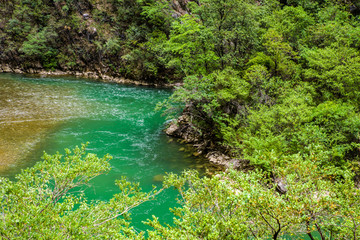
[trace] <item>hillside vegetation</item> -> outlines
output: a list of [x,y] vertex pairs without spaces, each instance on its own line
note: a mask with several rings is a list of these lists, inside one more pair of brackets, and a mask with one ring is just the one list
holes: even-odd
[[145,14],[145,8],[156,1],[114,0],[109,1],[87,0],[38,0],[34,1],[26,0],[16,0],[14,1],[0,1],[0,64],[8,64],[12,67],[20,68],[26,72],[30,69],[41,69],[70,71],[92,71],[109,75],[129,78],[135,80],[142,80],[150,82],[162,82],[171,77],[172,70],[167,68],[157,60],[156,54],[150,49],[146,45],[154,31],[169,31],[169,26],[164,26],[160,23],[154,22]]
[[176,88],[173,95],[159,106],[171,115],[182,111],[197,138],[193,143],[202,144],[204,152],[217,148],[234,158],[247,161],[255,171],[244,173],[230,171],[211,178],[200,179],[194,172],[187,172],[182,176],[169,175],[164,186],[175,186],[181,194],[182,207],[173,210],[177,219],[172,226],[163,226],[155,219],[148,222],[155,230],[148,232],[153,239],[210,239],[279,238],[288,234],[306,234],[312,239],[359,239],[360,209],[358,205],[360,194],[358,186],[360,164],[360,2],[347,0],[193,0],[78,0],[0,1],[0,63],[27,69],[34,68],[54,70],[93,70],[111,75],[156,82],[182,81],[183,85]]

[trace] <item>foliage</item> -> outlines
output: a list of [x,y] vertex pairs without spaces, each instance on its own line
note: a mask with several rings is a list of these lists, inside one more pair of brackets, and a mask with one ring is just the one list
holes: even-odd
[[[148,193],[143,193],[137,184],[127,182],[125,178],[115,182],[121,192],[116,194],[108,201],[88,201],[83,193],[84,188],[93,178],[110,170],[109,155],[99,159],[95,154],[85,154],[85,145],[72,151],[66,149],[65,158],[58,153],[52,156],[45,153],[42,162],[38,162],[34,167],[24,170],[16,176],[16,182],[5,178],[0,179],[1,189],[0,193],[2,216],[0,235],[5,239],[45,238],[58,239],[66,238],[83,239],[100,239],[105,238],[128,239],[144,239],[144,232],[137,233],[131,226],[129,211],[140,204],[153,198],[165,188],[174,187],[179,191],[179,206],[171,210],[174,215],[174,222],[170,225],[162,225],[155,216],[146,222],[152,229],[147,231],[150,239],[240,239],[249,238],[262,239],[266,238],[279,239],[285,236],[306,234],[313,240],[316,234],[322,239],[328,239],[329,236],[348,239],[358,237],[360,233],[358,227],[360,193],[353,181],[354,174],[349,171],[344,171],[343,178],[334,179],[334,175],[329,175],[329,169],[319,167],[314,161],[318,156],[312,153],[306,157],[295,154],[290,156],[292,160],[274,170],[272,174],[259,170],[246,173],[230,169],[211,177],[200,177],[196,171],[189,170],[180,175],[169,173],[165,179],[163,188],[158,191],[154,190]],[[279,184],[286,192],[279,193]]]
[[206,74],[213,68],[212,64],[216,62],[217,58],[213,50],[212,37],[211,31],[186,14],[185,16],[181,18],[180,22],[175,22],[173,26],[172,25],[173,30],[166,50],[171,52],[172,58],[168,63],[169,67],[179,66],[181,71],[183,71],[185,75],[192,75],[196,73],[201,74]]
[[304,51],[303,56],[306,61],[309,68],[304,71],[304,78],[314,82],[314,85],[320,94],[319,98],[326,100],[341,99],[344,101],[351,101],[355,104],[359,101],[359,96],[358,81],[360,80],[358,71],[356,70],[359,66],[359,54],[356,49],[345,47],[334,48],[330,47],[328,47],[321,49],[311,49]]
[[43,64],[45,68],[52,68],[56,67],[55,57],[57,54],[57,50],[51,46],[55,45],[55,40],[57,37],[57,33],[48,28],[45,28],[40,31],[27,35],[27,41],[24,42],[20,50],[20,51],[24,53],[26,57],[28,57],[33,60],[40,59]]
[[68,148],[64,157],[58,153],[54,155],[44,154],[43,161],[37,163],[34,167],[24,170],[16,176],[16,181],[11,181],[5,178],[0,178],[1,219],[0,236],[4,239],[23,239],[27,238],[38,239],[60,239],[67,238],[82,239],[107,238],[111,236],[118,239],[129,239],[142,238],[142,234],[138,234],[129,224],[130,210],[145,201],[152,199],[159,191],[152,191],[144,194],[137,184],[127,182],[125,178],[115,182],[119,189],[119,193],[114,195],[108,202],[98,201],[88,201],[82,192],[93,178],[110,170],[109,155],[99,158],[94,154],[86,154],[84,145],[80,148],[75,148],[72,153]]
[[[211,178],[205,177],[200,179],[196,172],[186,171],[181,176],[170,174],[165,181],[165,186],[172,186],[179,190],[181,207],[173,209],[174,225],[161,225],[156,217],[147,222],[155,229],[148,233],[152,239],[243,239],[247,238],[262,239],[268,238],[277,239],[291,235],[295,237],[305,233],[312,239],[317,239],[316,232],[321,239],[327,239],[331,236],[337,239],[342,237],[346,239],[355,238],[360,234],[355,220],[360,209],[354,201],[359,200],[359,191],[354,186],[350,172],[345,175],[345,179],[334,183],[325,176],[323,170],[315,165],[310,158],[306,159],[302,158],[298,155],[292,155],[293,160],[284,168],[278,168],[276,179],[282,179],[287,189],[285,194],[279,194],[276,190],[278,185],[271,181],[266,173],[259,171],[245,173],[232,170],[218,174]],[[351,206],[347,211],[341,206]],[[351,201],[347,199],[347,194],[351,194]],[[348,215],[349,210],[353,213]]]
[[[313,240],[313,228],[320,234],[320,238],[358,238],[358,189],[353,186],[359,172],[359,100],[360,36],[359,5],[358,1],[332,0],[262,0],[204,0],[200,1],[144,0],[75,1],[69,0],[43,1],[16,0],[0,2],[0,63],[27,69],[34,67],[78,71],[94,69],[100,73],[154,82],[181,81],[170,98],[161,105],[166,111],[178,114],[184,109],[194,127],[210,145],[201,151],[223,150],[234,158],[247,160],[258,171],[248,174],[231,172],[211,178],[200,179],[195,173],[188,172],[181,176],[170,175],[166,184],[176,186],[182,195],[183,206],[173,211],[177,217],[173,226],[163,226],[155,219],[149,222],[156,229],[149,233],[154,238],[218,238],[229,239],[278,237],[293,233],[305,233]],[[66,234],[72,226],[62,223],[72,214],[87,214],[80,209],[91,209],[79,194],[55,202],[50,198],[54,191],[54,180],[48,172],[41,181],[39,172],[46,162],[32,170],[24,171],[22,179],[41,185],[25,192],[26,183],[3,180],[3,202],[9,199],[9,207],[4,208],[6,229],[13,226],[15,235],[29,230],[29,224],[20,219],[22,214],[36,215],[44,205],[23,206],[31,210],[19,213],[8,210],[23,196],[40,202],[33,191],[61,211],[54,213],[46,208],[38,216],[56,215],[49,226],[62,226],[58,228]],[[110,220],[119,222],[117,232],[130,237],[134,236],[123,217]],[[284,195],[275,193],[276,185],[274,181],[279,177],[287,180],[288,192]],[[99,210],[111,216],[106,203],[92,203]],[[139,202],[147,200],[150,195],[142,195],[134,190]],[[48,227],[45,234],[52,234]],[[57,155],[47,159],[59,159]],[[35,170],[33,178],[28,174]],[[66,200],[70,208],[64,208]],[[40,221],[33,226],[39,228]],[[39,191],[44,186],[47,191]],[[87,232],[75,234],[93,234]]]
[[[346,4],[323,1],[287,1],[284,7],[280,9],[277,4],[271,1],[265,1],[257,5],[247,1],[219,1],[189,4],[189,14],[174,21],[169,39],[164,45],[166,50],[162,52],[172,68],[180,68],[185,74],[183,86],[177,88],[173,95],[166,103],[169,109],[186,104],[186,113],[191,115],[192,123],[203,135],[217,141],[219,146],[225,146],[228,152],[237,158],[243,158],[268,171],[272,171],[285,164],[293,154],[301,154],[305,156],[312,153],[318,155],[317,164],[323,167],[327,166],[336,167],[338,173],[347,168],[349,163],[358,159],[358,96],[358,62],[359,50],[356,46],[359,22],[345,9]],[[242,46],[249,46],[250,52],[235,49],[238,43]],[[204,53],[211,53],[214,57],[209,61],[201,61],[210,55]],[[248,36],[235,35],[242,31],[246,31]],[[241,16],[248,16],[247,20],[241,20]],[[210,135],[206,129],[214,129]],[[200,47],[208,42],[206,49]],[[205,40],[198,43],[198,39]],[[257,20],[260,15],[263,19]]]
[[305,37],[307,33],[307,29],[313,25],[315,21],[313,17],[309,16],[309,14],[301,7],[285,6],[282,10],[275,12],[271,17],[270,21],[271,26],[275,28],[277,32],[281,32],[285,40],[295,47],[298,47],[299,40]]

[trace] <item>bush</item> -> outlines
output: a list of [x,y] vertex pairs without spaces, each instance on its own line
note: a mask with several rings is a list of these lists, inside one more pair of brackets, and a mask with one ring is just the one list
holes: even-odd
[[96,201],[88,202],[83,193],[84,187],[90,183],[91,179],[110,170],[109,155],[99,158],[94,154],[85,154],[85,144],[80,148],[75,148],[72,153],[68,148],[65,156],[58,154],[52,155],[44,154],[42,162],[38,162],[34,167],[24,170],[16,176],[16,181],[11,181],[5,178],[0,178],[0,197],[2,212],[0,224],[0,236],[5,239],[62,239],[66,238],[77,239],[100,239],[105,238],[128,239],[141,238],[142,234],[138,235],[129,224],[130,210],[145,201],[152,199],[159,192],[153,191],[144,194],[137,184],[128,183],[124,178],[115,182],[121,193],[115,194],[108,202]]

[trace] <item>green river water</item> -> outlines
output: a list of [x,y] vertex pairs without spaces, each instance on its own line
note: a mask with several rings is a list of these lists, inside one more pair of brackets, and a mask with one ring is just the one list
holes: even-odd
[[[0,176],[12,178],[24,168],[30,167],[40,160],[44,150],[51,155],[57,152],[63,153],[65,148],[72,148],[82,143],[89,142],[88,151],[102,156],[108,153],[114,157],[111,161],[112,169],[109,174],[99,176],[92,181],[92,186],[86,190],[87,199],[98,200],[109,200],[113,194],[119,192],[114,182],[122,176],[126,176],[128,180],[138,182],[144,191],[150,191],[153,185],[161,187],[161,178],[167,172],[181,173],[185,169],[196,169],[203,173],[207,169],[214,170],[214,166],[210,166],[204,159],[194,157],[187,147],[167,136],[163,131],[166,120],[159,113],[154,111],[156,104],[170,96],[172,90],[143,87],[128,86],[67,77],[39,77],[10,74],[0,74]],[[157,196],[156,200],[144,203],[132,211],[132,225],[138,230],[150,229],[142,222],[154,215],[158,216],[160,221],[171,224],[173,216],[168,209],[176,205],[177,192],[171,189],[167,189]],[[310,239],[304,235],[302,239]],[[283,239],[293,239],[289,236]]]
[[[32,166],[35,162],[39,161],[44,151],[52,155],[57,151],[63,152],[63,148],[71,148],[85,142],[89,142],[88,151],[101,156],[108,153],[114,157],[111,161],[112,169],[110,173],[96,178],[86,193],[88,199],[107,200],[118,191],[114,183],[115,179],[125,176],[131,181],[139,182],[144,191],[150,190],[152,185],[161,186],[161,176],[167,172],[179,173],[185,169],[194,168],[204,171],[207,166],[202,159],[195,158],[190,152],[182,151],[184,147],[163,133],[165,118],[153,110],[157,103],[165,99],[171,94],[170,90],[145,87],[138,87],[104,83],[82,79],[53,77],[38,77],[9,74],[0,74],[0,175],[12,178],[20,169]],[[154,215],[158,216],[162,221],[171,222],[172,216],[168,209],[176,204],[176,192],[172,190],[166,190],[154,201],[148,202],[133,210],[133,222],[136,229],[143,230],[147,228],[140,222]]]

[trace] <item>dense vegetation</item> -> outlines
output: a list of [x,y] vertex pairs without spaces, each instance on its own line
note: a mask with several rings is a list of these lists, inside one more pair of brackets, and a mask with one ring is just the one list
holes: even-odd
[[174,221],[172,225],[162,225],[155,216],[146,223],[154,228],[147,232],[150,239],[264,239],[268,238],[277,239],[286,236],[296,238],[306,234],[313,239],[357,239],[359,235],[360,210],[358,205],[360,189],[355,188],[351,171],[347,171],[342,180],[330,181],[324,175],[324,170],[315,165],[312,161],[303,159],[299,156],[295,158],[284,168],[278,168],[278,172],[287,176],[287,193],[281,195],[276,192],[277,185],[269,180],[267,173],[260,171],[246,173],[230,170],[210,178],[200,178],[195,171],[184,172],[182,176],[170,174],[166,177],[163,188],[146,193],[142,192],[138,184],[129,183],[123,178],[115,183],[120,189],[109,201],[88,201],[83,192],[91,179],[110,170],[110,155],[99,158],[93,154],[86,154],[84,145],[80,148],[76,148],[72,151],[66,150],[65,156],[58,154],[52,155],[44,154],[43,160],[31,168],[24,170],[16,176],[16,181],[0,178],[1,219],[0,224],[0,238],[6,239],[145,239],[145,233],[136,231],[130,224],[130,210],[142,203],[154,199],[161,192],[172,186],[179,190],[181,207],[173,209]]
[[30,69],[41,69],[70,71],[91,71],[110,75],[130,78],[135,80],[156,81],[163,81],[171,76],[171,70],[166,69],[162,64],[158,62],[154,53],[145,46],[152,32],[158,29],[169,28],[149,20],[144,9],[156,1],[116,0],[38,0],[34,1],[26,0],[16,0],[14,1],[0,1],[0,63],[5,64],[28,71]]
[[52,155],[44,154],[43,160],[31,168],[24,170],[16,176],[16,181],[0,178],[0,192],[1,210],[0,233],[1,239],[144,239],[145,233],[136,231],[130,224],[130,211],[143,202],[156,199],[156,195],[170,187],[175,187],[179,192],[180,207],[173,209],[174,221],[172,225],[164,225],[155,217],[145,223],[154,228],[146,233],[149,239],[211,239],[279,239],[284,237],[301,238],[306,235],[311,239],[357,239],[359,235],[360,209],[359,205],[360,189],[354,186],[352,171],[346,171],[341,180],[334,181],[326,176],[326,170],[318,167],[312,160],[304,159],[298,155],[285,167],[277,167],[277,173],[286,176],[286,194],[277,193],[278,185],[270,180],[268,173],[259,170],[246,173],[231,170],[218,174],[212,178],[204,177],[199,179],[198,172],[186,171],[180,176],[171,173],[166,177],[162,188],[148,193],[142,192],[138,184],[129,183],[123,178],[115,183],[120,189],[109,201],[88,201],[83,192],[91,179],[110,170],[110,155],[99,158],[93,154],[86,154],[84,145],[80,148],[76,148],[72,151],[66,150],[65,156],[58,154]]
[[[177,218],[173,226],[163,226],[155,219],[149,222],[155,229],[148,233],[155,239],[185,239],[202,238],[209,239],[278,238],[287,234],[305,233],[313,240],[315,229],[321,239],[357,239],[360,234],[360,210],[357,203],[360,199],[357,185],[360,169],[360,103],[360,24],[359,13],[360,5],[357,1],[337,0],[284,1],[270,0],[207,0],[195,1],[117,0],[99,1],[93,0],[17,1],[0,1],[0,62],[24,68],[40,68],[84,71],[89,69],[120,76],[151,81],[183,80],[183,85],[177,88],[171,98],[162,104],[167,112],[177,112],[180,107],[189,117],[191,125],[203,140],[210,139],[207,147],[217,146],[234,158],[245,159],[257,170],[247,174],[231,171],[212,178],[199,179],[195,173],[187,172],[182,177],[170,175],[164,186],[175,186],[181,193],[183,207],[173,210]],[[70,209],[66,209],[64,217],[71,213]],[[3,199],[10,199],[3,190]],[[279,192],[279,181],[284,187]]]
[[175,21],[169,38],[162,49],[170,49],[168,63],[175,64],[184,75],[184,86],[177,89],[167,104],[186,103],[186,111],[190,112],[193,124],[201,134],[209,134],[208,129],[213,129],[210,137],[223,145],[233,156],[246,159],[267,171],[271,171],[286,164],[295,155],[299,155],[305,159],[316,159],[317,165],[327,169],[329,175],[341,175],[344,169],[357,169],[359,153],[359,71],[359,40],[360,27],[358,17],[351,14],[348,5],[335,2],[320,2],[304,1],[280,7],[276,1],[259,2],[255,4],[251,1],[219,1],[205,1],[200,5],[191,5],[193,14],[180,17],[180,22]]

